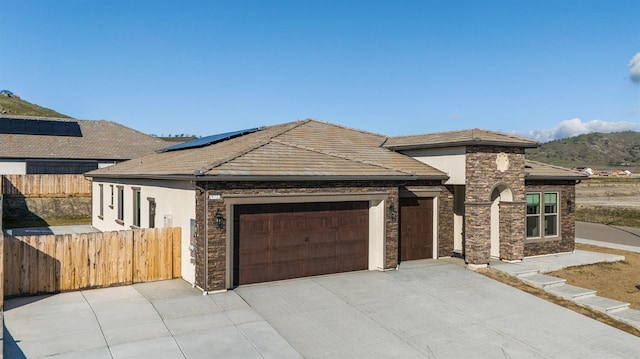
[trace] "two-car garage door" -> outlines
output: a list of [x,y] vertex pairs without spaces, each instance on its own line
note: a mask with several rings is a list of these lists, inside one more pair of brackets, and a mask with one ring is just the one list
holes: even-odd
[[369,207],[367,200],[357,202],[330,202],[238,205],[234,207],[234,252],[233,285],[238,285],[349,271],[368,269]]

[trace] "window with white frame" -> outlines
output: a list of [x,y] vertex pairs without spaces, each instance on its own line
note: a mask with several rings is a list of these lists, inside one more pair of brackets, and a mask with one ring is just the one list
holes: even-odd
[[536,238],[557,237],[559,225],[558,192],[531,192],[527,194],[526,217],[526,232],[527,238]]

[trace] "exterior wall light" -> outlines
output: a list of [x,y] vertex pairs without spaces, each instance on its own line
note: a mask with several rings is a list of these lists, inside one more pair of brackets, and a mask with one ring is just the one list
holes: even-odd
[[220,229],[224,229],[225,228],[226,220],[222,214],[218,208],[214,214],[216,228]]
[[391,201],[388,208],[389,216],[390,221],[395,222],[396,220],[397,215],[393,201]]

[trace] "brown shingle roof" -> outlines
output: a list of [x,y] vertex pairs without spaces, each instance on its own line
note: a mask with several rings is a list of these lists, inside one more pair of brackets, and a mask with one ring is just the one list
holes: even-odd
[[532,180],[579,180],[588,178],[588,175],[574,170],[558,166],[551,165],[535,161],[527,160],[525,162],[525,179]]
[[83,137],[38,135],[10,134],[0,134],[0,158],[30,159],[81,159],[104,160],[125,160],[144,156],[156,150],[171,145],[165,141],[142,133],[114,122],[101,120],[102,121],[49,118],[21,116],[10,116],[2,115],[0,118],[17,118],[31,120],[66,121],[73,121],[78,123]]
[[424,178],[443,179],[448,178],[443,172],[409,157],[382,147],[385,136],[365,132],[314,120],[305,120],[267,127],[245,135],[202,147],[157,153],[113,166],[90,172],[89,176],[145,177],[184,176],[191,177],[195,174],[214,178],[285,177],[309,177],[372,178]]
[[519,136],[505,134],[497,132],[479,129],[472,129],[468,130],[454,131],[413,135],[390,137],[384,146],[396,150],[401,150],[425,148],[448,147],[454,146],[483,145],[508,146],[529,148],[532,147],[538,147],[537,141]]

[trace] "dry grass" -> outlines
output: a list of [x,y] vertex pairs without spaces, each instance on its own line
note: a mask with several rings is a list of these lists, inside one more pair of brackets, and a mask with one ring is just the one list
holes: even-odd
[[640,207],[634,208],[632,207],[606,206],[579,204],[576,210],[576,220],[579,221],[597,223],[611,225],[615,225],[631,227],[640,227]]
[[[626,256],[624,262],[610,263],[602,263],[568,268],[546,274],[566,279],[569,284],[598,291],[597,295],[630,303],[632,308],[640,310],[640,290],[636,289],[635,285],[640,283],[640,253],[631,252],[581,244],[576,244],[577,249],[622,255]],[[640,337],[640,330],[620,321],[614,319],[603,313],[580,306],[573,302],[554,295],[545,291],[526,284],[516,278],[493,269],[488,269],[477,270],[481,274],[548,301],[564,307],[636,336]]]

